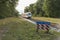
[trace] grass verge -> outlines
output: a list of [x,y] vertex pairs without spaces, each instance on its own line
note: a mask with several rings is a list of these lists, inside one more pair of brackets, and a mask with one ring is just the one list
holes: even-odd
[[58,35],[60,35],[59,33],[55,32],[50,32],[53,34],[49,34],[43,33],[46,31],[43,31],[39,30],[39,33],[34,32],[36,31],[36,25],[32,24],[29,22],[22,20],[24,19],[18,18],[7,18],[5,19],[1,19],[0,22],[0,30],[2,26],[3,27],[4,27],[8,28],[8,32],[7,32],[3,35],[6,35],[2,37],[2,40],[53,40],[57,39]]
[[56,18],[52,18],[42,17],[34,17],[32,18],[36,20],[37,18],[37,20],[46,21],[54,23],[59,23],[60,25],[60,19]]

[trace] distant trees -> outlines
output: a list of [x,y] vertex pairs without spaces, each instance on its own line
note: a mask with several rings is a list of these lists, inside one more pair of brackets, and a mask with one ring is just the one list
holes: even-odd
[[[24,9],[29,11],[32,12],[33,16],[38,16],[51,17],[60,18],[60,0],[37,0],[37,2],[33,4],[31,4],[28,8],[27,10],[26,8]],[[27,12],[28,11],[26,11],[26,12]]]
[[15,16],[18,15],[18,12],[15,8],[17,4],[18,0],[0,0],[0,20],[2,18]]
[[29,12],[29,7],[27,7],[29,6],[25,7],[24,12]]
[[[38,0],[36,3],[32,4],[31,3],[27,10],[26,8],[24,9],[29,11],[32,12],[33,16],[43,16],[44,12],[42,9],[43,4],[44,0]],[[26,12],[27,12],[28,11],[26,11]]]
[[60,0],[44,0],[43,10],[45,11],[45,15],[50,17],[54,17],[59,18],[60,16]]

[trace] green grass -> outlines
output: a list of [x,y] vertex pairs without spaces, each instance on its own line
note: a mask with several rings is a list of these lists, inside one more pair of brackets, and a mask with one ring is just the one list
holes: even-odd
[[0,21],[0,30],[2,26],[3,27],[4,27],[8,28],[8,32],[5,33],[5,36],[2,37],[2,40],[53,40],[57,39],[58,35],[60,35],[60,33],[54,32],[50,32],[53,34],[49,34],[43,33],[46,31],[40,31],[39,29],[39,33],[36,33],[36,25],[32,24],[29,22],[22,20],[24,19],[18,18],[16,18],[12,17],[14,18],[10,18],[2,19]]
[[60,19],[56,18],[52,18],[42,17],[33,17],[33,19],[42,20],[42,21],[46,21],[54,23],[59,23],[60,25]]

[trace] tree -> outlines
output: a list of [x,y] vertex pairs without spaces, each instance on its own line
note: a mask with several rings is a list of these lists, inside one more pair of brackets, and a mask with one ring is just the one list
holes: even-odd
[[29,7],[27,7],[29,6],[25,7],[24,12],[26,12],[24,13],[29,12]]
[[11,17],[16,15],[15,12],[16,9],[15,8],[18,1],[19,0],[0,0],[0,18]]
[[27,10],[31,12],[33,12],[31,13],[35,16],[39,16],[50,17],[60,18],[60,0],[37,0],[37,2],[33,4],[30,5]]
[[60,0],[44,0],[43,10],[45,11],[45,16],[54,17],[60,17]]
[[24,10],[29,10],[33,15],[34,16],[43,16],[43,12],[44,12],[42,9],[43,4],[44,0],[38,0],[36,3],[32,4],[29,5],[31,6],[27,7],[29,8]]

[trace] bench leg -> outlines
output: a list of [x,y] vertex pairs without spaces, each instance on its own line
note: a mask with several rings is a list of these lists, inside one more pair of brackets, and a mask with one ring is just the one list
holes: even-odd
[[49,28],[46,28],[47,32],[46,30],[46,33],[49,33]]
[[36,31],[37,33],[39,29],[36,29]]
[[36,30],[37,33],[39,29],[39,25],[38,23]]

